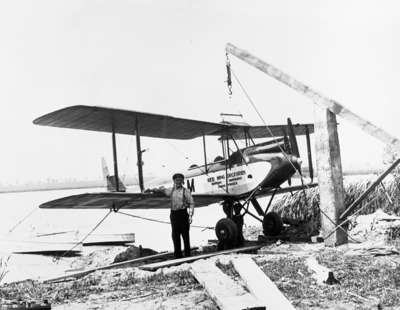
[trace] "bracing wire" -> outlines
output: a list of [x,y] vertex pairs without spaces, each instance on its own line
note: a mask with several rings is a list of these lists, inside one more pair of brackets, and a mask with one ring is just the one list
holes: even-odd
[[[186,160],[188,160],[191,165],[196,163],[190,158],[190,156],[185,154],[185,153],[172,143],[167,140],[167,143],[178,153]],[[204,174],[208,175],[207,171],[204,170],[199,167],[198,169],[203,173],[206,173]]]
[[[275,139],[276,139],[269,127],[267,125],[265,121],[250,96],[241,82],[232,69],[231,68],[232,74],[242,90],[245,95],[261,120],[271,136]],[[301,182],[303,189],[302,189],[306,204],[308,205],[308,202],[306,197],[305,188],[310,190],[310,187],[305,183],[302,175],[299,170],[293,164],[288,158],[286,153],[284,151],[280,145],[278,145],[279,148],[284,157],[286,158],[298,174],[299,174]],[[320,208],[320,212],[330,221],[335,225],[336,225],[332,219],[325,214]]]
[[[233,70],[231,68],[232,74],[239,85],[241,89],[257,114],[261,120],[271,136],[275,139],[276,139],[276,137],[273,133],[271,129],[269,128],[261,114],[257,108],[254,102],[237,76]],[[287,155],[284,151],[282,147],[278,144],[278,146],[281,152],[286,159],[300,176],[300,177],[303,184],[303,179],[302,175],[299,170],[289,159]],[[305,186],[308,188],[307,183]]]
[[[128,171],[128,167],[129,157],[129,152],[126,156],[125,161],[125,170],[124,168],[125,173],[123,175],[121,179],[122,182],[125,182],[126,177],[127,175],[126,176],[126,171]],[[128,151],[132,149],[131,148],[133,141],[133,136],[130,136],[130,138],[128,144]],[[139,184],[139,181],[138,182]]]
[[39,209],[35,206],[35,208],[33,209],[25,216],[14,225],[8,232],[9,233],[11,233],[23,222],[35,212]]
[[105,220],[112,212],[113,210],[110,209],[110,211],[94,226],[84,237],[71,248],[60,255],[60,256],[56,258],[59,259],[63,257],[72,251],[79,245],[81,244],[95,231]]
[[[140,216],[127,213],[119,211],[118,210],[118,214],[120,214],[140,219],[149,221],[154,222],[165,224],[172,224],[168,221],[165,221],[151,218],[145,217]],[[214,230],[214,227],[208,226],[190,225],[192,227],[196,228],[200,228],[204,230],[207,229]]]
[[[259,117],[268,131],[271,136],[275,139],[277,139],[276,138],[272,131],[267,125],[264,119],[259,111],[256,106],[254,101],[252,99],[239,79],[233,70],[231,68],[232,74],[233,76],[248,100]],[[278,144],[278,146],[281,152],[286,159],[300,176],[300,180],[302,185],[302,190],[305,200],[305,201],[308,206],[308,202],[306,196],[305,187],[307,190],[311,188],[305,183],[302,175],[298,168],[295,166],[284,151],[282,147]]]

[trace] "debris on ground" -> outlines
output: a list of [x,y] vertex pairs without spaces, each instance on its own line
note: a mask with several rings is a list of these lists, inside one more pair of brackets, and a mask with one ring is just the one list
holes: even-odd
[[384,212],[380,208],[373,213],[365,215],[361,215],[354,218],[351,222],[350,236],[354,239],[360,242],[372,242],[375,244],[382,244],[380,245],[389,244],[399,244],[398,241],[400,241],[400,217],[398,216],[390,215]]
[[125,251],[121,252],[117,255],[115,257],[112,263],[116,263],[125,261],[130,260],[141,257],[153,255],[158,253],[158,252],[148,248],[144,248],[140,245],[139,247],[133,245],[128,247]]
[[[282,235],[269,239],[256,255],[250,255],[258,265],[292,303],[298,309],[378,309],[378,306],[384,309],[394,309],[400,305],[400,258],[398,245],[400,240],[400,218],[378,210],[372,214],[360,216],[352,222],[350,236],[364,241],[358,244],[352,243],[331,249],[324,247],[324,243],[292,242]],[[0,299],[48,300],[56,310],[81,309],[156,309],[217,309],[216,305],[190,273],[190,264],[184,264],[179,266],[159,269],[155,272],[144,271],[132,266],[124,268],[97,271],[81,278],[66,282],[49,284],[29,280],[16,283],[6,284],[0,287]],[[132,247],[98,251],[77,259],[71,266],[88,268],[111,263],[120,259],[131,259],[155,252],[150,249],[139,250],[139,247]],[[309,268],[306,260],[310,257],[333,274],[340,285],[322,285],[315,279],[313,270]],[[211,258],[223,272],[231,278],[240,282],[239,276],[231,263],[231,259],[244,254],[232,254]],[[247,239],[257,240],[262,228],[249,226],[245,229],[244,234]],[[300,225],[285,226],[284,235],[289,236],[298,232],[310,233],[307,229]],[[216,250],[214,245],[198,248],[197,252]]]

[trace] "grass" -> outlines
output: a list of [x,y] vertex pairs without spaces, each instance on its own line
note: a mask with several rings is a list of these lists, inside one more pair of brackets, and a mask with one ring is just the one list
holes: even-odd
[[[320,220],[319,191],[318,187],[308,189],[291,194],[285,194],[277,198],[273,206],[273,210],[278,213],[283,217],[304,222],[311,223],[315,232],[319,231],[320,225]],[[382,186],[376,187],[354,211],[362,209],[358,214],[369,214],[374,212],[378,209],[382,209],[385,213],[400,215],[400,174],[397,170],[385,181],[385,188],[393,203],[390,203]],[[376,178],[375,176],[373,179],[349,183],[344,185],[345,195],[345,206],[349,206],[353,202],[373,183]]]
[[50,303],[82,302],[86,301],[91,294],[106,294],[115,292],[119,292],[121,298],[125,296],[130,297],[139,296],[148,293],[159,293],[168,296],[178,293],[183,293],[202,288],[188,271],[181,271],[169,274],[157,273],[148,277],[137,278],[135,274],[136,273],[129,271],[133,269],[127,269],[123,276],[117,271],[113,273],[107,272],[98,272],[74,281],[58,283],[51,283],[47,284],[29,280],[16,283],[7,284],[0,287],[0,299],[12,300],[25,299],[39,300],[48,299]]
[[395,307],[400,305],[400,264],[392,261],[384,257],[379,258],[370,256],[366,257],[354,256],[343,256],[341,253],[334,250],[322,250],[317,257],[319,263],[330,268],[334,273],[336,278],[340,281],[340,285],[318,285],[312,277],[310,272],[305,264],[305,258],[292,256],[282,257],[275,259],[264,261],[258,263],[262,269],[288,298],[297,309],[319,308],[323,308],[338,301],[349,304],[356,305],[355,309],[364,309],[373,302],[381,304],[384,308],[389,307]]
[[7,258],[3,257],[0,257],[0,285],[1,283],[8,272],[8,262],[10,258],[9,255]]

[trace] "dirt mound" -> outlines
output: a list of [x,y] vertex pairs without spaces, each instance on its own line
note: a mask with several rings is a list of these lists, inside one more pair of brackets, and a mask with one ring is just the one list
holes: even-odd
[[137,247],[135,246],[129,246],[125,251],[118,254],[114,259],[113,263],[116,263],[125,261],[141,257],[157,254],[158,252],[148,248],[142,248],[142,246]]
[[124,250],[125,247],[119,246],[121,247],[111,247],[96,249],[86,255],[75,258],[69,266],[73,269],[80,269],[84,268],[86,269],[90,268],[94,268],[110,264],[113,262],[113,258],[119,253]]

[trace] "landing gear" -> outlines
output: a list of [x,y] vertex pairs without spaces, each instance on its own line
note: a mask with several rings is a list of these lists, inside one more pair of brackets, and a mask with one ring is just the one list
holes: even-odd
[[266,236],[270,235],[274,236],[278,235],[282,231],[283,225],[282,219],[281,219],[280,215],[275,212],[269,212],[264,216],[262,221],[263,231],[264,235]]
[[216,225],[215,230],[218,240],[218,250],[223,250],[230,249],[235,247],[242,246],[244,241],[243,234],[243,214],[241,214],[242,206],[239,201],[229,200],[225,200],[222,204],[223,210],[227,217],[218,221]]
[[236,244],[238,236],[238,229],[235,223],[232,219],[227,218],[223,218],[217,222],[215,229],[216,234],[219,241],[218,244],[218,250],[223,250],[233,248]]

